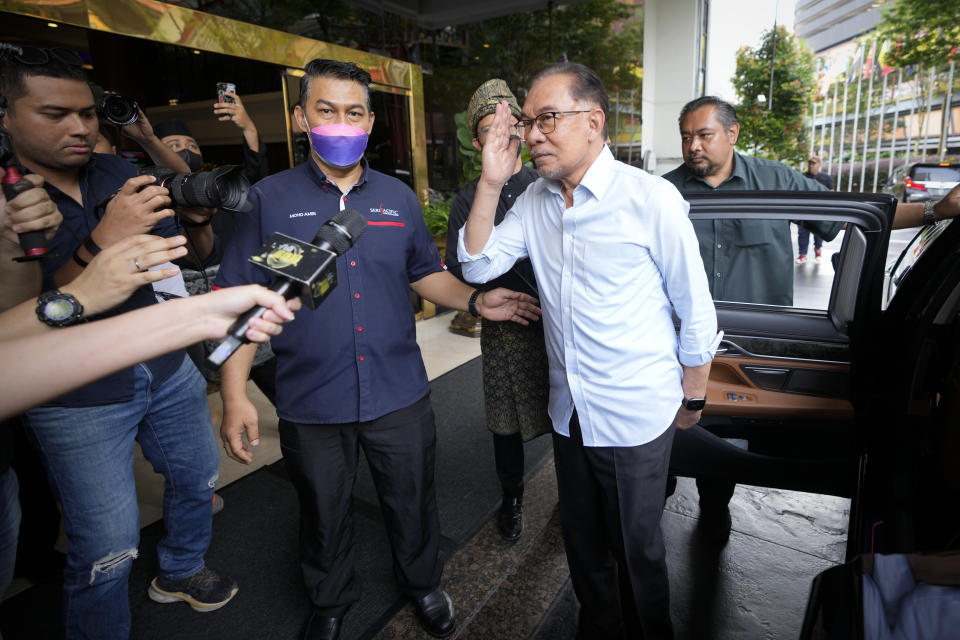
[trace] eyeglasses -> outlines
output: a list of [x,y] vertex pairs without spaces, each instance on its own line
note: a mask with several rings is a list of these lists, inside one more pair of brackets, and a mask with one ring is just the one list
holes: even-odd
[[53,59],[69,66],[83,66],[84,62],[82,57],[76,51],[62,47],[37,47],[29,45],[18,46],[10,43],[0,42],[0,58],[11,57],[22,64],[33,65],[43,65],[48,63]]
[[532,127],[533,123],[536,122],[538,128],[541,133],[548,134],[552,133],[556,127],[556,119],[561,115],[583,113],[587,113],[593,110],[572,110],[570,111],[548,112],[542,113],[532,119],[519,120],[516,126],[519,134],[522,138],[525,134],[525,131]]

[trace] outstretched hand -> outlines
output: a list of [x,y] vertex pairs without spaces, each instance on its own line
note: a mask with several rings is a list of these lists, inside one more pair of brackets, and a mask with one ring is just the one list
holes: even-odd
[[129,236],[102,250],[76,278],[60,289],[75,296],[83,306],[85,316],[97,315],[122,303],[140,287],[176,275],[180,270],[175,267],[151,270],[151,268],[183,257],[187,252],[183,246],[187,239],[181,235],[167,238],[143,234]]
[[283,323],[293,320],[295,311],[301,307],[300,299],[285,300],[283,296],[260,285],[247,285],[222,289],[196,297],[204,303],[206,313],[202,315],[208,324],[207,339],[219,339],[225,337],[229,328],[240,315],[256,306],[261,306],[269,308],[261,317],[251,319],[246,336],[251,342],[264,342],[281,331]]
[[486,141],[482,149],[482,165],[481,180],[493,186],[500,187],[507,182],[515,172],[520,139],[512,134],[512,114],[507,101],[502,101],[497,107],[494,120],[487,134]]
[[537,305],[537,300],[530,295],[503,288],[498,288],[479,294],[476,303],[477,309],[481,316],[490,320],[499,321],[512,321],[524,325],[528,325],[530,321],[540,320],[541,310]]

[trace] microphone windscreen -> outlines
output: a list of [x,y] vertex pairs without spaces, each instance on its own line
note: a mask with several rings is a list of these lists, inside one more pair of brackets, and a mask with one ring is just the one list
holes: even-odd
[[363,215],[353,209],[345,209],[329,220],[318,230],[317,239],[327,242],[337,255],[342,255],[355,243],[357,238],[365,231],[367,222]]

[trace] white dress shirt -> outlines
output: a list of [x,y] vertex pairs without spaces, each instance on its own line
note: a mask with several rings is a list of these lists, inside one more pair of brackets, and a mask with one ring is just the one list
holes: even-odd
[[[569,437],[569,421],[576,407],[585,446],[637,446],[654,440],[672,424],[682,398],[682,365],[697,366],[711,361],[723,334],[718,334],[716,314],[686,203],[671,183],[620,162],[605,147],[573,192],[573,207],[566,209],[559,181],[539,178],[519,198],[478,255],[467,254],[461,228],[458,250],[466,280],[484,283],[507,271],[518,258],[530,257],[538,283],[550,371],[550,414],[555,432]],[[681,319],[679,338],[673,324],[672,311]]]

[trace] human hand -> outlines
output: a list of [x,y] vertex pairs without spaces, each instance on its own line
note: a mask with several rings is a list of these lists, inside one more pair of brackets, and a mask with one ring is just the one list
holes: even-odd
[[[223,417],[220,428],[220,433],[226,455],[237,462],[250,465],[253,460],[253,453],[251,448],[259,445],[258,415],[256,408],[248,398],[242,397],[224,403]],[[246,434],[246,443],[243,439]]]
[[33,231],[43,231],[48,240],[53,236],[63,219],[55,203],[51,200],[47,191],[42,187],[44,180],[39,174],[29,174],[23,177],[30,182],[33,186],[22,192],[6,203],[0,210],[0,217],[3,223],[2,233],[4,237],[14,243],[19,244],[18,234]]
[[691,411],[681,406],[677,413],[675,421],[677,429],[685,430],[699,423],[702,414],[702,410],[698,411]]
[[488,319],[498,321],[513,321],[526,326],[531,321],[540,320],[541,309],[537,306],[537,300],[529,295],[503,288],[498,288],[490,291],[482,292],[476,300],[476,307],[481,316]]
[[934,213],[937,220],[950,219],[960,215],[960,183],[951,189],[934,207]]
[[139,117],[135,122],[121,127],[122,133],[128,137],[141,143],[153,137],[155,133],[152,126],[144,112],[138,108]]
[[155,181],[154,176],[143,175],[128,179],[106,206],[103,218],[94,231],[96,244],[104,249],[131,235],[148,233],[160,220],[174,216],[174,211],[169,206],[171,202],[167,188],[149,184]]
[[214,104],[214,111],[220,121],[231,121],[242,130],[245,131],[256,128],[246,110],[241,99],[234,93],[228,92],[223,95],[233,98],[234,103],[224,102]]
[[217,208],[207,207],[176,207],[175,211],[179,217],[195,224],[206,224],[217,211]]
[[267,311],[259,318],[252,318],[246,336],[252,342],[264,342],[272,336],[277,335],[281,332],[283,323],[293,320],[294,316],[293,312],[301,308],[301,302],[298,297],[288,301],[279,294],[259,285],[229,287],[190,299],[202,305],[200,316],[206,323],[205,332],[205,339],[220,339],[225,337],[229,328],[239,316],[254,307],[259,306],[267,307]]
[[95,315],[108,310],[124,302],[138,287],[177,275],[179,269],[175,267],[153,270],[148,270],[154,266],[180,258],[186,254],[185,236],[166,238],[142,234],[138,234],[123,239],[98,253],[75,279],[60,289],[74,295],[83,306],[85,316]]
[[512,134],[512,114],[507,101],[502,101],[497,107],[494,120],[487,134],[486,141],[482,149],[481,157],[482,161],[481,182],[499,188],[503,186],[515,172],[520,139]]

